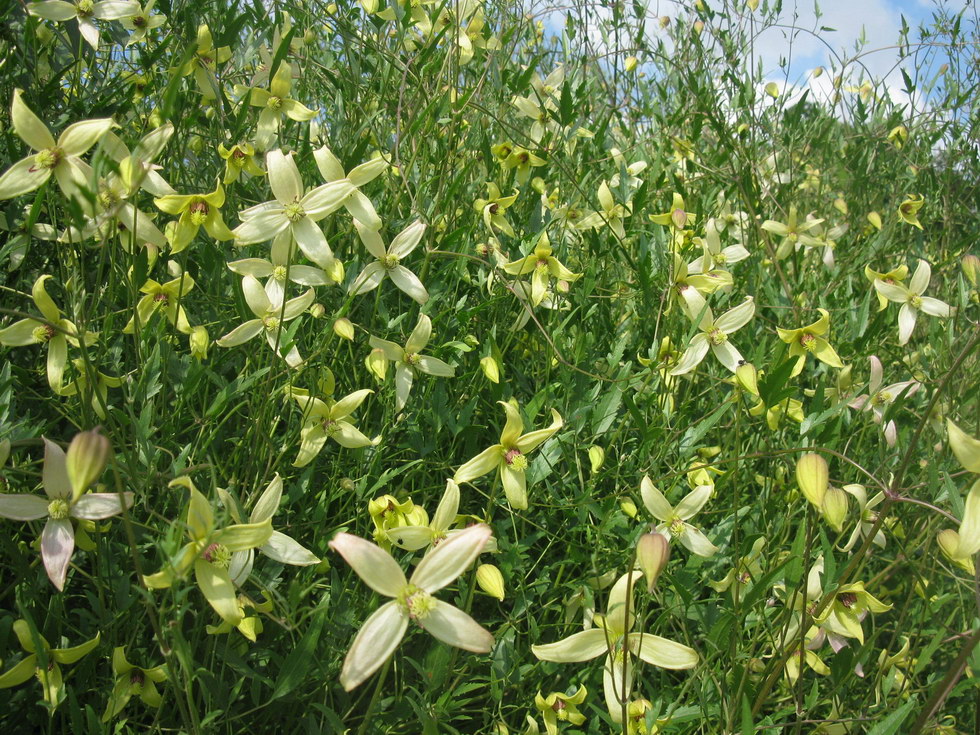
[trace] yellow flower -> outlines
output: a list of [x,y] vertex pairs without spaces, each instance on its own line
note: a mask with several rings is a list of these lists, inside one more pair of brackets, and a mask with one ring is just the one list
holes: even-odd
[[798,329],[785,329],[777,327],[777,332],[781,340],[790,345],[789,355],[798,359],[791,376],[796,376],[802,371],[806,361],[806,354],[813,354],[815,358],[835,368],[844,368],[843,364],[834,349],[824,337],[829,332],[830,324],[829,312],[821,308],[817,310],[822,314],[816,322]]
[[512,275],[521,276],[532,272],[531,287],[531,301],[534,306],[538,306],[545,297],[551,278],[554,278],[570,282],[581,278],[582,274],[576,274],[567,269],[557,258],[553,257],[547,232],[542,232],[533,253],[503,266],[504,271]]
[[574,725],[581,725],[586,719],[577,707],[584,702],[587,695],[587,689],[583,686],[579,686],[575,693],[571,695],[555,691],[544,698],[539,690],[535,698],[535,705],[542,713],[548,735],[556,735],[559,731],[558,722],[569,722]]
[[193,73],[199,90],[205,98],[212,100],[220,97],[220,89],[216,74],[217,65],[223,63],[232,57],[229,46],[215,48],[211,32],[207,24],[201,24],[197,30],[195,54],[186,64],[170,71],[183,76]]
[[897,215],[899,219],[922,230],[923,228],[918,219],[918,213],[924,204],[924,200],[922,195],[916,194],[911,195],[907,195],[905,200],[901,203],[897,211]]
[[172,194],[155,199],[154,204],[165,213],[179,216],[176,224],[166,230],[172,253],[179,253],[189,245],[203,225],[210,236],[219,241],[230,240],[236,236],[227,228],[219,210],[225,202],[225,194],[220,182],[212,193],[188,195]]

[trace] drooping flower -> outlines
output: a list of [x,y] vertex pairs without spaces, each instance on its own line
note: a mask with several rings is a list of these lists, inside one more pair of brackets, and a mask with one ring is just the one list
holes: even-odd
[[[11,121],[14,132],[36,152],[14,164],[0,178],[0,200],[13,198],[38,188],[54,175],[63,194],[70,198],[77,198],[91,178],[91,168],[79,158],[92,147],[114,124],[111,118],[94,119],[71,124],[64,130],[56,141],[47,127],[27,106],[21,99],[21,89],[14,89],[11,107]],[[64,5],[70,5],[59,0],[46,0]],[[47,3],[32,3],[32,8]]]
[[634,630],[635,618],[632,602],[634,586],[643,574],[636,570],[621,576],[611,589],[605,615],[593,615],[593,621],[597,627],[574,634],[556,643],[532,646],[532,653],[541,660],[563,663],[583,662],[606,654],[603,670],[604,695],[610,716],[617,725],[622,721],[621,697],[625,694],[627,699],[632,689],[633,673],[632,655],[648,664],[674,670],[691,669],[697,664],[699,657],[695,649],[659,636]]
[[133,334],[145,328],[154,314],[162,310],[169,323],[182,333],[190,334],[192,330],[183,307],[183,299],[196,285],[194,279],[186,271],[163,285],[149,278],[139,290],[144,295],[137,304],[134,315],[123,328],[123,334]]
[[[875,355],[871,355],[869,359],[870,365],[870,380],[867,394],[857,396],[849,402],[848,406],[854,409],[864,411],[872,410],[875,423],[882,424],[886,410],[899,397],[910,397],[917,392],[921,384],[914,380],[898,382],[884,387],[881,386],[883,371],[881,362]],[[895,421],[891,419],[882,427],[888,447],[893,447],[897,439],[897,429]]]
[[449,645],[477,653],[488,653],[493,645],[493,636],[466,613],[452,605],[435,599],[434,593],[451,583],[465,571],[479,555],[491,537],[491,527],[477,523],[435,547],[422,559],[408,580],[397,562],[386,552],[367,540],[345,533],[338,533],[330,543],[331,548],[341,554],[361,579],[377,593],[393,599],[380,607],[364,622],[349,649],[340,676],[341,685],[350,692],[377,670],[392,654],[404,636],[410,621],[414,621],[439,640]]
[[506,402],[498,401],[506,413],[506,422],[498,443],[485,450],[458,468],[453,479],[458,483],[471,481],[492,471],[497,470],[509,503],[514,509],[527,509],[526,472],[528,466],[528,454],[556,433],[563,425],[563,420],[558,412],[552,408],[552,424],[546,429],[523,433],[524,426],[516,399]]
[[452,531],[452,526],[456,522],[460,498],[459,486],[450,478],[446,483],[446,488],[433,517],[430,523],[422,510],[422,523],[389,525],[385,530],[387,538],[398,548],[413,551],[432,546],[461,531],[457,529]]
[[480,198],[474,201],[474,208],[481,213],[488,232],[492,235],[495,228],[512,237],[516,237],[513,228],[504,215],[505,211],[515,202],[520,192],[516,190],[510,195],[506,197],[502,196],[499,188],[494,182],[487,182],[488,195],[487,199]]
[[45,438],[45,456],[42,479],[46,497],[24,494],[0,494],[0,517],[21,521],[46,520],[40,541],[41,556],[48,576],[54,586],[60,591],[64,589],[69,563],[75,547],[75,530],[70,519],[101,520],[117,515],[134,503],[133,493],[85,493],[105,466],[108,450],[108,442],[96,432],[94,437],[83,431],[72,440],[68,455],[58,446]]
[[[64,698],[64,684],[59,664],[73,664],[96,648],[100,640],[100,633],[97,632],[94,638],[80,645],[63,649],[52,648],[48,642],[39,632],[32,631],[26,620],[19,619],[13,623],[14,631],[23,650],[28,653],[20,662],[0,676],[0,689],[18,686],[36,676],[42,686],[44,703],[53,711]],[[36,647],[35,640],[40,643],[41,651]]]
[[106,710],[102,717],[102,722],[108,722],[122,712],[132,697],[137,695],[147,707],[158,708],[162,705],[162,698],[156,687],[168,679],[166,664],[147,669],[136,666],[128,661],[125,654],[125,646],[118,646],[113,649],[112,666],[115,679]]
[[158,573],[143,576],[144,584],[151,589],[169,588],[193,568],[196,582],[206,600],[224,621],[236,626],[242,620],[243,614],[236,598],[234,586],[229,571],[233,553],[258,547],[268,542],[273,532],[270,516],[258,523],[236,524],[218,529],[210,502],[196,487],[189,476],[184,475],[172,480],[169,487],[186,487],[190,495],[185,518],[186,531],[189,540]]
[[598,188],[597,197],[600,207],[598,211],[589,213],[583,216],[576,226],[579,229],[598,229],[606,225],[621,240],[625,239],[626,235],[624,219],[632,215],[632,205],[628,202],[624,205],[616,202],[607,183],[603,181]]
[[873,282],[878,293],[890,301],[901,304],[899,315],[899,344],[904,345],[908,342],[915,327],[919,312],[942,318],[951,317],[955,312],[954,308],[940,300],[922,295],[928,286],[931,278],[931,268],[925,260],[920,260],[918,266],[912,276],[907,287],[900,283],[891,283],[877,279]]
[[370,346],[376,350],[380,350],[385,360],[395,363],[396,410],[400,411],[405,406],[412,387],[414,378],[420,373],[441,377],[454,377],[455,369],[438,358],[420,354],[427,344],[431,335],[431,320],[424,314],[420,314],[417,324],[403,347],[395,343],[372,336],[368,339]]
[[718,550],[698,528],[687,522],[700,511],[711,497],[712,489],[711,485],[698,485],[675,506],[671,505],[663,494],[646,475],[641,481],[641,495],[643,503],[650,514],[660,522],[655,529],[671,540],[677,540],[694,554],[707,558],[713,556]]
[[213,100],[220,96],[220,86],[216,76],[217,66],[231,58],[231,51],[228,46],[214,47],[213,36],[207,24],[200,24],[197,31],[194,57],[189,59],[183,66],[170,70],[174,73],[185,76],[193,73],[198,89],[206,99]]
[[391,279],[395,286],[408,295],[419,304],[424,304],[428,301],[429,295],[419,278],[401,263],[419,244],[426,227],[422,220],[416,220],[395,236],[387,249],[378,231],[366,226],[355,220],[354,224],[361,241],[369,252],[376,260],[367,264],[350,286],[349,292],[354,295],[362,294],[377,288],[386,277]]
[[255,148],[248,143],[234,144],[231,148],[227,148],[222,144],[218,144],[218,151],[221,158],[226,161],[223,182],[225,186],[238,180],[243,172],[255,177],[264,176],[266,172],[262,170],[255,160]]
[[586,719],[577,707],[584,702],[587,695],[587,689],[580,685],[574,694],[570,695],[562,692],[554,692],[545,697],[539,691],[535,697],[535,705],[542,713],[548,735],[556,735],[559,731],[558,722],[568,722],[574,725],[581,725]]
[[921,230],[923,229],[918,217],[918,213],[924,204],[923,196],[919,194],[907,195],[905,199],[900,205],[897,211],[897,215],[898,219],[916,227]]

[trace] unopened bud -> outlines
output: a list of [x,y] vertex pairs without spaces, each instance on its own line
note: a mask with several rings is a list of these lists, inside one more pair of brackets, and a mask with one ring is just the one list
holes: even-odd
[[9,439],[5,439],[0,442],[0,468],[5,466],[10,454],[10,443]]
[[820,508],[822,516],[837,533],[841,532],[843,528],[843,523],[847,513],[848,505],[848,497],[847,493],[840,489],[835,487],[829,487],[824,495],[823,502]]
[[326,310],[324,306],[317,302],[313,302],[308,309],[308,313],[315,319],[320,319],[324,317]]
[[765,85],[765,91],[768,95],[774,99],[778,98],[779,94],[779,86],[774,82],[770,82]]
[[336,335],[341,338],[350,341],[354,341],[354,326],[350,320],[342,317],[337,319],[333,324],[333,330]]
[[869,223],[879,231],[882,229],[882,222],[880,214],[874,211],[867,213],[867,219]]
[[812,78],[818,78],[822,76],[824,69],[821,65],[813,69],[811,74]]
[[207,353],[210,342],[209,336],[207,330],[202,326],[194,326],[189,337],[189,342],[191,354],[196,360],[203,361],[207,359]]
[[487,379],[496,384],[500,382],[500,366],[496,359],[491,356],[488,356],[481,359],[480,364],[481,368]]
[[759,0],[747,0],[747,6],[750,11],[754,12],[758,8],[759,4]]
[[975,289],[978,285],[978,276],[980,276],[980,257],[972,254],[968,254],[963,257],[961,261],[961,267],[964,275]]
[[661,28],[667,28],[670,24],[671,20],[669,16],[665,15],[660,17],[659,22]]
[[652,592],[661,573],[666,566],[669,558],[670,546],[666,536],[657,532],[650,532],[641,536],[637,544],[636,553],[637,564],[643,572],[647,582],[648,592]]
[[848,215],[848,207],[846,201],[841,197],[837,197],[833,204],[834,208],[839,212],[844,215]]
[[620,509],[629,517],[635,519],[638,517],[638,510],[634,502],[628,499],[625,499],[620,502]]
[[827,491],[829,483],[829,469],[827,463],[819,454],[807,453],[800,457],[796,466],[796,476],[799,487],[808,501],[818,508],[822,508],[824,497]]
[[477,584],[485,593],[502,601],[505,596],[505,590],[503,577],[501,572],[495,565],[489,564],[481,564],[477,569],[476,576]]
[[75,498],[79,498],[91,485],[104,470],[111,454],[111,446],[108,440],[96,429],[76,434],[68,448],[66,455],[66,468],[70,484]]
[[588,453],[591,466],[591,470],[593,474],[597,473],[601,468],[605,459],[605,450],[600,446],[594,445],[589,448]]
[[637,59],[634,55],[626,58],[624,66],[626,72],[632,72],[636,69],[637,63]]
[[698,20],[693,24],[693,28],[696,33],[701,34],[704,29],[704,25],[703,21]]
[[759,396],[758,383],[758,371],[752,363],[743,363],[736,368],[735,375],[737,384],[744,390],[754,396]]

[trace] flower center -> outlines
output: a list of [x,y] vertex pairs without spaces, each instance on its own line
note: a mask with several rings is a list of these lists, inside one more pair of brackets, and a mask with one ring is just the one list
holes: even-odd
[[816,348],[816,338],[813,334],[805,333],[798,339],[800,344],[806,351],[811,352]]
[[670,521],[668,525],[668,529],[673,537],[680,537],[685,531],[685,525],[683,519],[675,515]]
[[872,404],[877,406],[881,406],[886,404],[892,401],[893,397],[891,393],[887,391],[881,391],[872,397]]
[[163,305],[167,305],[169,301],[169,298],[167,294],[163,292],[154,295],[153,300]]
[[491,215],[494,215],[498,213],[499,209],[499,204],[495,203],[493,203],[489,205],[489,211]]
[[263,319],[263,325],[266,330],[270,332],[275,331],[279,328],[281,323],[279,318],[276,316],[268,316]]
[[557,719],[562,720],[567,720],[568,714],[565,710],[567,707],[567,703],[561,699],[557,699],[553,705],[552,704],[552,708],[556,713]]
[[728,340],[728,335],[719,328],[715,327],[709,332],[707,337],[710,344],[715,345],[720,345]]
[[55,330],[49,325],[45,324],[34,328],[32,332],[32,336],[37,343],[45,343],[55,336]]
[[725,265],[727,262],[727,256],[723,252],[719,252],[712,255],[712,259],[715,264],[720,265]]
[[398,256],[391,254],[387,254],[379,259],[381,264],[385,269],[390,270],[394,269],[399,263],[399,259]]
[[435,607],[435,600],[430,594],[414,585],[409,584],[401,591],[396,599],[399,606],[408,614],[409,618],[416,621],[425,619]]
[[101,207],[106,210],[111,208],[119,202],[119,198],[113,190],[107,187],[100,189],[98,196],[98,202]]
[[219,568],[228,569],[231,559],[231,552],[225,545],[218,543],[212,543],[206,548],[202,554],[203,559]]
[[547,260],[540,259],[535,262],[535,270],[540,274],[547,274],[549,265]]
[[909,305],[917,309],[921,309],[922,305],[922,299],[919,295],[915,294],[910,294],[908,301]]
[[[336,434],[341,430],[337,422],[330,419],[325,419],[322,424],[324,430],[328,437]],[[389,508],[384,515],[387,516],[389,512],[394,511],[394,506],[389,502]]]
[[850,593],[843,593],[837,596],[837,600],[845,607],[850,609],[856,604],[857,600],[857,595],[849,592]]
[[287,270],[285,266],[281,265],[274,266],[271,276],[274,280],[280,283],[285,282],[287,275]]
[[275,96],[271,96],[266,104],[267,108],[272,110],[277,111],[281,109],[283,102],[282,98]]
[[414,367],[419,365],[421,362],[421,356],[417,353],[406,353],[404,359],[406,364]]
[[94,10],[95,0],[79,0],[76,4],[76,8],[78,16],[83,17],[91,16]]
[[306,216],[305,212],[302,206],[299,202],[293,202],[284,206],[284,214],[289,221],[295,223]]
[[514,470],[523,472],[527,469],[528,465],[527,457],[518,449],[514,448],[505,452],[504,457],[507,464]]
[[63,154],[60,148],[55,147],[42,150],[35,155],[33,170],[44,169],[52,169],[56,167],[60,161]]
[[138,669],[133,669],[130,674],[129,681],[132,694],[141,694],[145,679],[143,673]]
[[191,223],[195,226],[200,226],[204,224],[209,212],[209,205],[201,200],[190,205],[188,209]]
[[131,20],[133,24],[136,28],[143,28],[147,25],[147,20],[145,16],[137,15],[132,18]]
[[48,507],[48,516],[54,520],[65,520],[69,515],[70,506],[66,499],[58,498],[49,502]]

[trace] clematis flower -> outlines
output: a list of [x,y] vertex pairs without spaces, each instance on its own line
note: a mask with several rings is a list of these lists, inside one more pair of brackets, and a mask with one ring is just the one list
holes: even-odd
[[286,354],[282,356],[284,334],[283,323],[290,321],[301,315],[312,303],[315,296],[313,290],[309,289],[302,295],[284,302],[271,300],[262,286],[253,275],[245,275],[242,280],[243,293],[246,301],[255,318],[245,322],[217,340],[216,344],[222,347],[239,346],[264,332],[268,345],[292,367],[296,368],[304,361],[294,343],[290,345]]
[[179,215],[177,223],[167,231],[172,253],[176,254],[182,251],[189,245],[203,225],[210,236],[219,241],[232,240],[235,236],[227,227],[220,212],[225,200],[225,193],[219,182],[215,190],[208,194],[197,194],[191,195],[171,194],[155,199],[154,204],[163,212],[173,215]]
[[568,722],[574,725],[581,725],[586,719],[577,707],[584,702],[587,695],[587,689],[580,685],[574,694],[570,695],[560,692],[554,692],[545,697],[539,691],[535,697],[535,705],[542,713],[548,735],[556,735],[559,731],[558,722]]
[[247,99],[250,105],[263,108],[259,116],[256,143],[262,149],[267,148],[275,139],[284,115],[295,121],[303,122],[311,120],[318,114],[318,110],[311,110],[296,100],[290,98],[293,75],[291,65],[283,59],[270,82],[269,90],[252,87],[236,86],[234,91],[239,96]]
[[764,572],[763,563],[763,554],[767,541],[764,536],[760,536],[753,543],[749,554],[740,557],[737,563],[731,568],[723,579],[718,581],[708,581],[708,585],[720,593],[730,589],[733,600],[737,597],[743,598],[755,582],[761,578]]
[[[885,497],[883,492],[876,493],[872,498],[868,499],[866,488],[859,484],[844,485],[842,489],[854,497],[857,501],[859,516],[858,520],[848,540],[840,550],[849,551],[860,541],[868,536],[871,529],[878,520],[878,515],[873,509],[881,503]],[[883,531],[880,527],[876,532],[873,541],[874,545],[884,549],[887,541]]]
[[387,249],[379,233],[355,220],[354,225],[360,239],[369,253],[377,259],[368,264],[351,284],[348,292],[354,295],[366,293],[378,287],[387,276],[395,285],[419,304],[425,304],[428,300],[429,296],[423,284],[414,273],[399,263],[417,247],[425,230],[425,224],[418,220],[410,224],[391,241]]
[[874,280],[874,286],[878,293],[890,301],[901,304],[899,315],[899,345],[905,345],[909,340],[920,311],[932,316],[947,318],[955,314],[955,309],[942,301],[922,295],[929,284],[931,277],[931,268],[925,260],[920,260],[918,266],[912,276],[907,287],[899,283],[888,283],[882,280]]
[[661,214],[649,215],[649,219],[655,223],[664,226],[668,226],[682,230],[696,222],[696,215],[692,212],[685,211],[686,204],[682,195],[676,192],[672,193],[672,202],[670,211]]
[[143,582],[150,589],[162,589],[170,587],[193,568],[196,582],[205,598],[222,619],[232,625],[237,625],[243,617],[229,570],[233,553],[258,547],[268,542],[272,535],[271,516],[258,523],[228,525],[223,528],[216,527],[214,513],[210,503],[187,475],[172,480],[168,487],[182,487],[188,489],[190,495],[185,518],[186,530],[189,540],[160,572],[150,575],[143,575]]
[[435,599],[434,593],[451,583],[473,563],[491,537],[491,528],[484,524],[477,524],[446,540],[431,550],[416,567],[410,579],[406,578],[397,562],[387,553],[371,542],[346,533],[338,533],[330,543],[330,547],[341,555],[368,586],[380,594],[393,599],[380,607],[365,621],[347,653],[340,676],[341,683],[347,692],[358,686],[379,668],[392,654],[404,636],[410,621],[414,621],[441,642],[476,653],[490,652],[494,637],[467,614],[450,604]]
[[551,279],[556,278],[570,283],[582,277],[582,273],[576,274],[567,269],[557,258],[553,257],[547,232],[542,232],[535,247],[533,253],[503,266],[503,270],[512,275],[519,276],[531,273],[531,303],[535,306],[541,304],[547,294]]
[[897,211],[897,215],[898,219],[916,227],[921,230],[924,229],[918,219],[918,212],[924,204],[924,200],[921,194],[906,195],[905,199],[900,205]]
[[[973,558],[980,549],[980,478],[978,478],[968,492],[964,507],[963,518],[958,530],[946,529],[940,532],[937,539],[943,554],[969,574],[974,575],[974,565]],[[949,444],[954,454],[967,472],[980,474],[980,440],[969,435],[950,419],[946,419],[949,438]]]
[[[755,307],[753,298],[748,296],[744,302],[726,312],[716,320],[709,306],[705,305],[701,310],[701,317],[698,327],[700,332],[694,335],[677,365],[670,371],[670,375],[683,375],[693,370],[704,358],[710,350],[721,363],[734,373],[743,359],[741,354],[728,340],[729,335],[748,323],[754,315]],[[681,294],[689,304],[688,313],[696,318],[694,311],[696,304],[691,302],[697,295],[697,290],[689,287]]]
[[90,406],[100,420],[105,420],[105,411],[103,406],[108,406],[108,388],[119,388],[124,382],[123,378],[108,375],[103,373],[80,357],[72,361],[76,372],[75,378],[66,384],[60,395],[67,397],[77,395],[90,397]]
[[496,469],[503,486],[509,504],[515,509],[527,509],[526,472],[528,466],[527,455],[555,434],[563,425],[563,420],[558,412],[552,408],[552,424],[547,428],[523,434],[524,426],[516,399],[506,402],[498,401],[506,415],[506,422],[498,443],[485,450],[458,468],[453,479],[458,483],[471,481]]
[[183,334],[190,334],[192,330],[183,307],[183,299],[196,285],[194,279],[186,272],[165,283],[161,284],[149,278],[139,290],[144,295],[137,304],[134,315],[123,328],[123,334],[136,334],[137,328],[144,329],[154,314],[162,310],[169,323]]
[[64,588],[69,564],[75,545],[75,532],[70,519],[102,520],[118,514],[132,506],[134,499],[133,493],[85,493],[104,467],[108,450],[108,442],[96,433],[82,432],[73,439],[67,457],[62,448],[44,438],[45,454],[42,482],[47,498],[24,494],[0,494],[0,517],[21,521],[31,521],[47,518],[40,539],[41,556],[48,576],[54,586],[61,592]]
[[131,33],[126,45],[127,47],[144,40],[149,32],[164,25],[167,19],[166,14],[153,14],[156,0],[150,0],[143,6],[138,8],[135,13],[119,18],[121,25]]
[[[64,684],[59,664],[73,664],[92,651],[100,641],[100,632],[94,638],[80,645],[63,649],[52,648],[46,639],[39,633],[33,632],[25,619],[18,619],[13,624],[14,631],[23,650],[28,653],[20,662],[0,676],[0,689],[14,687],[36,677],[42,685],[44,702],[53,711],[64,698]],[[40,643],[41,651],[36,647],[35,640]]]
[[621,576],[611,589],[605,615],[593,615],[593,621],[597,627],[577,633],[555,643],[532,646],[532,653],[541,660],[563,663],[583,662],[606,654],[603,675],[604,696],[610,716],[617,725],[622,721],[621,697],[630,695],[634,673],[630,656],[637,656],[647,664],[673,670],[691,669],[698,663],[699,656],[692,648],[652,634],[634,631],[635,618],[632,603],[632,592],[642,573],[634,571]]
[[[849,402],[848,406],[854,409],[863,411],[872,410],[875,423],[882,424],[885,412],[892,403],[901,396],[910,397],[916,393],[921,384],[914,380],[895,383],[881,388],[883,371],[880,360],[872,354],[869,358],[870,366],[870,378],[868,394],[857,396]],[[897,429],[894,420],[889,420],[883,427],[886,442],[888,447],[894,447],[897,439]]]
[[382,222],[369,198],[358,189],[381,175],[390,165],[379,155],[355,167],[346,173],[341,162],[325,144],[313,153],[318,168],[325,181],[329,183],[341,180],[349,180],[356,189],[344,201],[344,206],[354,219],[369,229],[380,230]]
[[259,258],[249,258],[227,263],[227,268],[240,275],[266,279],[264,289],[271,303],[282,303],[285,296],[285,285],[287,281],[300,285],[310,287],[330,285],[334,282],[327,272],[320,268],[290,263],[292,259],[293,242],[289,232],[283,231],[273,239],[271,251],[271,260]]
[[303,423],[299,453],[293,463],[294,467],[302,467],[308,464],[322,449],[328,438],[332,439],[345,448],[358,448],[377,445],[381,438],[370,439],[359,431],[348,418],[373,391],[368,389],[358,390],[336,401],[329,397],[332,392],[332,384],[325,399],[311,397],[307,391],[294,387],[290,389],[289,394],[298,404],[303,413]]
[[492,236],[494,229],[501,231],[512,237],[516,237],[512,227],[503,214],[516,200],[520,192],[515,190],[511,196],[503,197],[498,186],[492,182],[487,182],[488,195],[487,199],[480,198],[474,201],[474,209],[482,214],[485,225]]
[[69,343],[77,347],[83,342],[87,345],[94,344],[98,337],[96,333],[86,332],[81,336],[74,324],[61,316],[61,312],[47,293],[44,283],[53,276],[43,274],[35,282],[32,289],[32,298],[44,320],[32,318],[23,319],[5,328],[0,330],[0,345],[9,346],[23,346],[40,343],[47,344],[47,376],[49,385],[54,393],[60,395],[63,391],[63,375],[67,364]]
[[385,529],[386,537],[398,548],[414,551],[434,545],[462,531],[450,529],[456,521],[460,498],[459,485],[449,478],[444,492],[430,524],[422,508],[422,524],[396,525],[389,524]]
[[890,610],[892,605],[881,602],[865,590],[863,581],[840,586],[836,592],[832,604],[826,607],[820,615],[813,620],[828,632],[847,638],[856,638],[863,646],[864,642],[863,629],[860,622],[869,612],[878,613]]
[[[288,535],[273,530],[269,539],[262,545],[258,547],[258,551],[280,563],[297,566],[307,566],[320,563],[320,559]],[[248,522],[253,525],[262,523],[272,518],[278,510],[281,500],[283,485],[281,477],[277,473],[256,501]],[[255,549],[249,548],[233,552],[229,566],[229,574],[232,581],[236,586],[242,586],[251,572],[254,563]],[[236,502],[227,491],[218,487],[217,492],[222,502],[236,524],[242,522]]]
[[194,56],[181,67],[177,67],[171,71],[182,76],[186,76],[193,73],[198,89],[206,99],[213,100],[220,96],[220,87],[216,75],[217,65],[226,62],[232,55],[229,46],[215,48],[213,40],[213,36],[207,24],[200,24],[196,36],[196,46]]
[[625,239],[626,235],[623,220],[631,215],[631,204],[617,204],[608,185],[604,180],[598,188],[597,197],[600,207],[599,211],[589,213],[583,216],[576,226],[579,229],[598,229],[603,226],[607,226],[620,240]]
[[156,687],[168,679],[166,664],[147,669],[136,666],[128,661],[125,654],[125,646],[118,646],[113,649],[112,666],[115,679],[106,710],[102,717],[102,722],[108,722],[122,712],[132,697],[137,695],[148,707],[159,708],[162,703],[162,698]]
[[284,231],[288,231],[307,258],[325,270],[335,282],[343,281],[343,265],[334,256],[322,232],[315,223],[337,210],[354,190],[353,184],[344,178],[315,188],[304,195],[304,185],[292,155],[286,156],[279,149],[266,153],[266,166],[274,199],[240,212],[243,222],[234,230],[235,244],[244,245],[270,240]]
[[77,0],[66,2],[62,0],[43,0],[26,4],[28,13],[51,21],[62,22],[76,19],[80,34],[93,49],[98,49],[100,34],[94,20],[117,20],[138,14],[141,9],[139,3],[128,0]]
[[[557,123],[552,116],[558,109],[551,95],[541,95],[544,99],[540,102],[530,96],[526,97],[516,96],[512,98],[511,103],[518,111],[522,115],[533,121],[528,132],[528,138],[537,145],[547,133],[558,130]],[[557,85],[561,87],[561,80]]]
[[[896,269],[886,272],[878,272],[873,270],[866,264],[864,272],[865,276],[873,286],[878,279],[888,284],[897,283],[903,283],[908,276],[908,265],[903,265]],[[888,301],[882,294],[875,289],[875,294],[878,301],[878,311],[882,311],[887,307]]]
[[806,233],[820,225],[824,219],[809,218],[800,223],[795,205],[790,207],[786,223],[773,220],[767,220],[761,225],[762,229],[772,233],[782,238],[775,252],[775,259],[784,259],[794,252],[802,244],[817,245],[821,244]]
[[713,556],[718,550],[698,528],[687,522],[699,512],[711,497],[712,489],[711,485],[698,485],[675,506],[671,505],[666,498],[648,477],[644,476],[641,481],[641,497],[644,505],[650,514],[660,522],[656,527],[656,531],[665,535],[670,540],[677,540],[694,554],[706,558]]
[[[92,147],[114,124],[110,118],[88,120],[68,125],[56,141],[47,127],[27,106],[21,98],[21,89],[14,89],[11,107],[11,122],[14,132],[36,152],[11,166],[0,178],[0,200],[9,199],[35,190],[47,181],[53,173],[65,197],[76,198],[90,179],[90,167],[79,158]],[[70,5],[59,0],[48,0],[63,5]],[[47,3],[32,3],[31,8]]]
[[381,350],[384,360],[395,362],[396,410],[400,411],[405,406],[415,378],[419,372],[439,377],[454,377],[455,369],[438,358],[420,354],[427,344],[431,335],[431,320],[424,314],[420,314],[418,322],[403,348],[395,343],[371,336],[369,340],[370,346],[376,350]]
[[[374,528],[373,539],[383,550],[391,550],[391,539],[389,531],[403,527],[421,527],[429,525],[429,516],[422,506],[414,504],[410,498],[400,501],[392,495],[387,494],[368,501],[368,509]],[[447,485],[447,489],[440,504],[453,502],[451,498],[447,499],[451,491]],[[456,491],[456,505],[458,508],[458,485]],[[420,549],[427,544],[423,543]]]
[[844,368],[843,364],[834,349],[824,337],[829,332],[830,324],[829,312],[821,308],[817,310],[822,314],[816,322],[798,329],[785,329],[777,327],[777,332],[780,339],[790,345],[789,356],[798,359],[791,375],[795,376],[800,374],[805,366],[807,353],[813,354],[815,358],[835,368]]
[[237,181],[243,172],[255,177],[264,176],[266,172],[261,169],[255,161],[255,148],[248,143],[234,144],[231,148],[227,148],[222,144],[217,145],[220,157],[225,161],[225,171],[223,179],[224,186]]
[[708,220],[705,228],[706,234],[704,239],[695,238],[695,242],[701,241],[703,255],[686,265],[688,271],[694,273],[707,273],[714,269],[725,270],[730,265],[741,261],[750,256],[748,251],[740,242],[722,249],[720,235],[721,231],[716,220],[712,218]]

